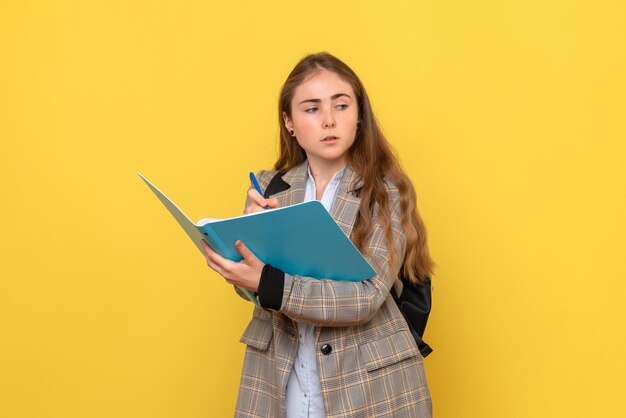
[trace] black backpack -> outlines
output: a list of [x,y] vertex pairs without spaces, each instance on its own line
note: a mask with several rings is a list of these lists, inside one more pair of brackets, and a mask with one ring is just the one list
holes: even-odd
[[[433,350],[422,338],[425,330],[432,304],[431,289],[431,281],[429,277],[422,284],[413,284],[408,279],[401,277],[403,289],[400,295],[396,295],[395,289],[393,287],[390,292],[407,323],[411,333],[423,357],[428,356]],[[271,180],[264,193],[264,197],[268,198],[272,195],[290,188],[289,184],[282,180],[283,173],[278,172]]]

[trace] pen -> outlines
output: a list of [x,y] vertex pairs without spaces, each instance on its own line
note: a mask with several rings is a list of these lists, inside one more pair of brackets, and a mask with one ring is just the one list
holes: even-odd
[[[262,197],[263,196],[263,192],[260,187],[256,178],[253,172],[250,172],[249,176],[252,183],[255,188],[259,193]],[[269,209],[269,206],[267,205],[266,204],[265,209]]]

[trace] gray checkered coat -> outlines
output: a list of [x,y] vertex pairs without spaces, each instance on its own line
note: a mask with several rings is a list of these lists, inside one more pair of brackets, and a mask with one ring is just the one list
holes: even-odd
[[[314,279],[286,274],[281,310],[275,311],[255,307],[252,318],[240,340],[247,345],[235,414],[236,417],[284,417],[286,384],[297,352],[298,342],[295,319],[316,324],[316,343],[318,347],[329,345],[332,349],[327,355],[317,350],[317,362],[325,410],[328,417],[406,417],[427,418],[432,416],[431,399],[425,376],[423,360],[403,318],[389,292],[395,281],[389,270],[389,258],[383,230],[374,218],[372,234],[368,244],[372,266],[379,266],[377,276],[362,282],[344,282]],[[359,199],[354,193],[360,186],[357,175],[347,167],[338,189],[331,215],[349,237],[359,209]],[[275,195],[282,207],[304,201],[308,166],[306,162],[284,174],[283,180],[292,187]],[[399,261],[405,249],[405,237],[401,228],[398,190],[391,185],[389,193],[393,232]],[[274,175],[275,171],[262,171],[256,176],[263,191]]]

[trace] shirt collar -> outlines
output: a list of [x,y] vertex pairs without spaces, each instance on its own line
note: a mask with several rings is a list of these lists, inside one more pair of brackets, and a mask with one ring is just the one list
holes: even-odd
[[[340,170],[335,173],[333,177],[329,183],[329,186],[338,184],[341,180],[345,171],[347,166],[344,165]],[[311,171],[310,165],[307,166],[308,177],[307,181],[311,180],[312,181],[314,180],[313,175]]]

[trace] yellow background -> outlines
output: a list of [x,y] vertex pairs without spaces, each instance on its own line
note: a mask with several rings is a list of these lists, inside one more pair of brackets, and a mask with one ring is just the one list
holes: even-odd
[[437,417],[624,417],[626,286],[625,282],[626,190],[626,5],[621,1],[500,1],[296,2],[118,1],[0,1],[0,417],[215,417],[232,416],[244,348],[238,341],[252,310],[216,275],[137,175],[139,170],[176,201],[191,218],[233,216],[241,213],[248,171],[270,167],[277,153],[277,92],[292,67],[305,53],[328,49],[353,67],[368,88],[377,116],[419,192],[419,206],[429,229],[431,250],[438,264],[433,311],[426,338],[436,351],[425,361]]

